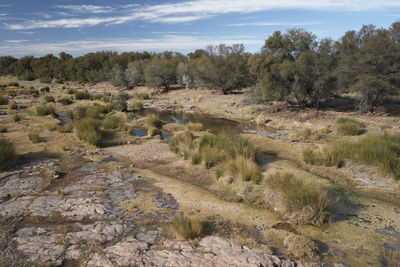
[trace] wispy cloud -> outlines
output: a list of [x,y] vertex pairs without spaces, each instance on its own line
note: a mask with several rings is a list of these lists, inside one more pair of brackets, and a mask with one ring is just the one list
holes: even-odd
[[35,33],[32,31],[19,31],[21,32],[17,32],[22,34],[31,35]]
[[3,42],[10,43],[23,43],[29,41],[27,40],[6,40]]
[[67,9],[76,13],[88,13],[92,14],[105,13],[113,11],[118,13],[118,15],[110,14],[101,17],[77,18],[69,18],[46,20],[32,20],[21,23],[4,25],[9,29],[16,30],[42,28],[74,28],[92,26],[103,24],[119,24],[137,20],[147,21],[161,23],[180,23],[198,20],[222,14],[233,13],[250,13],[254,12],[278,9],[307,9],[351,11],[360,11],[400,7],[400,1],[396,0],[327,0],[323,1],[319,0],[245,0],[194,0],[185,2],[151,5],[102,6],[92,5],[58,5],[58,9]]
[[237,27],[250,26],[299,26],[316,25],[324,23],[322,22],[316,21],[314,22],[252,22],[244,23],[228,24],[227,26]]
[[90,5],[82,4],[84,5],[56,5],[57,8],[64,9],[77,13],[106,13],[111,12],[115,9],[114,8],[110,6],[106,6]]
[[242,36],[216,37],[204,37],[173,35],[165,35],[159,38],[126,39],[122,38],[95,40],[80,40],[64,42],[44,43],[31,43],[27,46],[21,43],[10,45],[6,44],[0,45],[0,54],[5,55],[9,54],[16,55],[24,55],[28,54],[39,55],[50,53],[56,54],[62,51],[76,55],[78,55],[89,52],[105,50],[122,51],[159,51],[170,50],[191,51],[200,47],[205,47],[209,45],[216,45],[222,43],[228,44],[241,43],[247,45],[254,45],[261,46],[264,40],[255,38],[248,38],[244,39]]

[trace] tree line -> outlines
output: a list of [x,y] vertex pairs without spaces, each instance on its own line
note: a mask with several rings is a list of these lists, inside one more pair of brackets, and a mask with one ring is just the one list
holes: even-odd
[[204,88],[221,90],[225,94],[232,90],[251,87],[259,102],[276,100],[293,102],[301,106],[308,106],[319,109],[321,102],[343,93],[355,93],[359,96],[358,109],[362,112],[369,112],[381,104],[384,98],[400,94],[400,22],[395,22],[388,28],[378,28],[372,25],[365,25],[358,31],[349,31],[337,40],[326,38],[320,40],[311,32],[300,29],[292,29],[285,32],[276,31],[269,37],[258,53],[247,53],[242,44],[210,46],[205,49],[199,49],[186,55],[175,52],[152,53],[146,52],[127,52],[121,53],[106,51],[86,54],[75,58],[62,51],[58,57],[51,54],[41,57],[26,56],[19,59],[9,56],[0,57],[0,75],[14,75],[23,80],[39,79],[43,82],[60,81],[75,81],[95,83],[108,80],[115,85],[131,88],[141,85],[146,85],[168,91],[171,85],[178,84],[186,88]]

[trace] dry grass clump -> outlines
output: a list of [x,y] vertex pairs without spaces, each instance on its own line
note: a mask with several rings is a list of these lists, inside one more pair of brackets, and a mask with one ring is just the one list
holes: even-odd
[[57,130],[58,127],[58,123],[46,123],[45,125],[46,129],[50,131],[54,131]]
[[36,143],[38,143],[42,141],[41,137],[40,136],[37,132],[31,132],[33,133],[28,133],[28,138],[31,142]]
[[336,121],[337,125],[336,130],[338,134],[343,135],[351,135],[349,136],[360,135],[365,127],[365,125],[364,124],[354,119],[349,118],[339,117]]
[[77,137],[81,140],[95,146],[99,145],[102,137],[100,132],[99,131],[100,122],[97,120],[90,118],[84,118],[83,120],[77,121],[75,125]]
[[73,103],[73,100],[69,98],[65,97],[60,99],[57,101],[63,105],[69,105]]
[[15,161],[16,157],[13,145],[4,139],[0,139],[0,170],[5,170],[12,166]]
[[4,133],[8,131],[8,126],[6,125],[0,125],[0,133]]
[[0,105],[8,105],[9,103],[8,99],[6,97],[2,96],[0,96]]
[[21,121],[22,117],[18,114],[13,114],[11,117],[11,118],[14,122],[18,122]]
[[134,102],[130,105],[130,109],[136,111],[140,111],[144,109],[144,106],[142,102]]
[[86,100],[91,99],[91,94],[87,91],[75,91],[74,94],[76,100]]
[[358,140],[339,143],[332,145],[332,151],[340,155],[344,158],[364,163],[370,165],[378,167],[382,173],[393,176],[396,180],[400,180],[400,134],[392,134],[385,133],[381,134],[371,134],[360,137]]
[[325,148],[321,150],[314,150],[309,147],[307,147],[302,150],[302,154],[304,162],[308,164],[315,165],[325,166],[330,167],[337,167],[337,168],[341,167],[343,163],[343,159],[341,155],[335,150],[333,149],[329,149]]
[[150,99],[150,98],[149,94],[145,93],[134,93],[133,96],[133,98],[140,100],[146,100]]
[[282,198],[285,209],[285,213],[294,220],[299,223],[306,224],[319,225],[325,223],[329,220],[331,206],[327,196],[327,191],[316,184],[311,182],[306,182],[288,173],[282,173],[278,172],[267,177],[266,183],[270,189],[279,192]]
[[320,139],[325,133],[321,130],[311,130],[310,128],[306,127],[296,132],[296,137],[301,140],[306,141],[304,140],[309,140],[316,141]]
[[185,126],[186,130],[190,131],[199,132],[197,131],[202,131],[203,129],[203,124],[201,123],[190,123]]
[[180,214],[180,215],[175,216],[174,220],[173,221],[173,226],[175,230],[180,236],[186,240],[193,239],[194,239],[200,236],[202,231],[202,224],[200,220],[195,218],[188,218]]
[[14,102],[11,102],[9,105],[9,109],[13,110],[18,109],[18,104]]
[[55,110],[54,106],[50,104],[45,104],[47,105],[37,105],[36,108],[36,112],[38,116],[42,116],[53,115],[55,114]]
[[54,97],[52,96],[45,96],[45,98],[44,99],[46,103],[54,103],[55,101]]
[[[207,169],[217,165],[225,165],[232,175],[240,178],[245,181],[259,182],[261,179],[261,173],[258,166],[255,161],[256,159],[256,152],[254,147],[247,140],[238,135],[234,135],[230,136],[222,133],[216,134],[205,133],[200,137],[195,137],[191,131],[186,130],[186,132],[175,134],[171,140],[170,147],[173,152],[179,154],[185,159],[191,158],[193,164],[198,164],[204,161],[204,164]],[[224,167],[221,167],[218,173],[218,178],[224,174]]]
[[124,127],[124,119],[118,116],[114,115],[112,116],[108,116],[103,120],[102,125],[104,129],[123,129]]
[[151,126],[156,128],[160,128],[162,127],[162,123],[158,116],[155,114],[148,114],[145,119],[148,126]]
[[73,129],[73,127],[72,123],[66,123],[68,124],[61,125],[57,125],[57,131],[60,133],[71,133]]
[[290,233],[284,240],[284,246],[287,251],[295,258],[299,260],[308,261],[317,261],[320,259],[318,246],[315,243],[315,242],[303,236],[295,234]]

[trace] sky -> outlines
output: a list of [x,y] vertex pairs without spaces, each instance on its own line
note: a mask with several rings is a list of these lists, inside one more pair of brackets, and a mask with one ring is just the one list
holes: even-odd
[[57,55],[62,51],[77,56],[90,52],[109,50],[121,52],[128,51],[174,51],[186,53],[212,45],[242,43],[248,52],[257,52],[272,33],[277,30],[284,32],[288,29],[301,28],[313,32],[319,38],[329,37],[337,39],[349,30],[359,30],[365,23],[387,28],[394,22],[400,20],[400,0],[229,0],[114,0],[110,1],[102,0],[83,1],[73,0],[0,0],[0,56],[10,55],[16,57],[28,55],[41,56],[51,53]]

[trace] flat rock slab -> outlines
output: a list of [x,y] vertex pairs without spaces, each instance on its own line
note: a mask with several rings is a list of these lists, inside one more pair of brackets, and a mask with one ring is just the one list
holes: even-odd
[[175,198],[170,194],[164,195],[166,194],[159,193],[153,197],[153,201],[156,207],[164,209],[178,210],[179,208],[179,206]]
[[26,197],[15,198],[11,199],[0,204],[0,216],[12,216],[14,217],[20,214],[24,214],[25,213],[25,209],[34,198],[35,197],[28,196],[24,196]]
[[36,193],[40,191],[40,187],[42,182],[42,179],[38,177],[33,177],[19,178],[18,176],[14,175],[10,177],[9,177],[7,181],[4,185],[0,187],[0,194],[7,193]]

